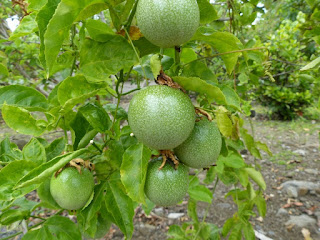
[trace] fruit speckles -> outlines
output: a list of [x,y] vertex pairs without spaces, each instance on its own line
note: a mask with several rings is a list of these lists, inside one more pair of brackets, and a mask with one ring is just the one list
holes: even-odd
[[190,40],[196,31],[199,25],[200,17],[199,8],[196,0],[140,0],[138,4],[137,11],[136,13],[138,25],[141,31],[148,40],[157,46],[165,48],[177,46]]
[[150,86],[137,93],[131,100],[128,113],[128,118],[131,129],[139,141],[152,148],[159,150],[173,149],[182,143],[190,134],[194,126],[195,116],[194,108],[191,101],[188,96],[179,90],[164,86],[157,85],[159,86]]
[[149,163],[148,168],[146,179],[145,190],[146,195],[151,201],[160,206],[169,206],[174,205],[183,200],[188,188],[188,182],[189,184],[188,176],[189,168],[180,163],[176,171],[171,165],[167,163],[161,170],[158,170],[163,160],[154,160]]

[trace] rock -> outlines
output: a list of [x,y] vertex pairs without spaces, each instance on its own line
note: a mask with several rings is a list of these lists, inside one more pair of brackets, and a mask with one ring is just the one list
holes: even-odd
[[294,197],[295,195],[295,190],[292,189],[295,188],[299,196],[302,196],[306,194],[310,191],[314,191],[313,190],[317,191],[317,189],[320,189],[320,184],[318,184],[311,182],[305,181],[301,181],[291,180],[293,181],[288,181],[282,184],[281,183],[281,187],[289,196]]
[[319,171],[316,169],[305,169],[304,171],[309,174],[319,175]]
[[231,208],[231,204],[227,203],[219,203],[215,206],[218,208],[226,209],[230,209]]
[[161,206],[161,208],[156,208],[153,210],[155,214],[161,217],[165,216],[164,215],[164,210]]
[[306,188],[299,188],[298,191],[298,195],[300,196],[304,196],[310,191]]
[[186,214],[182,213],[169,213],[168,216],[169,219],[178,219]]
[[298,149],[292,152],[295,153],[299,155],[304,156],[306,155],[306,151],[301,149]]
[[292,171],[287,173],[286,173],[285,177],[289,178],[293,178],[295,176],[296,172]]
[[316,224],[316,220],[314,218],[307,216],[309,215],[302,214],[304,215],[296,216],[290,216],[290,220],[285,223],[286,226],[292,225],[292,224],[297,226],[301,228],[302,228],[315,225]]
[[297,198],[298,197],[298,193],[297,188],[296,188],[293,186],[288,186],[286,189],[286,193],[287,193],[289,197]]
[[266,236],[262,233],[258,231],[254,230],[255,234],[255,237],[256,235],[257,239],[264,240],[274,240]]
[[290,214],[287,212],[288,211],[283,208],[280,208],[277,213],[276,216],[279,216],[277,217],[282,216],[287,216]]

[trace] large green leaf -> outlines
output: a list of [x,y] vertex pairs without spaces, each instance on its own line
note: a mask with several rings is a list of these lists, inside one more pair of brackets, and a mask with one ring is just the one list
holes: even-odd
[[215,75],[206,65],[203,61],[192,61],[184,67],[182,72],[182,76],[189,77],[198,77],[201,79],[208,81],[216,82],[217,84],[217,79]]
[[226,137],[230,137],[232,134],[233,125],[231,120],[226,109],[222,107],[219,107],[217,112],[216,114],[216,118],[217,124],[221,133]]
[[[208,43],[214,47],[219,53],[225,53],[239,50],[244,47],[243,46],[239,39],[232,34],[227,32],[215,32],[211,34],[207,33],[206,30],[208,28],[202,27],[197,32],[193,38],[195,40],[200,40]],[[228,74],[231,74],[234,69],[239,57],[242,54],[239,52],[232,52],[234,53],[229,53],[221,56],[221,57],[225,63]]]
[[116,224],[125,235],[126,239],[130,239],[132,235],[133,231],[133,223],[134,209],[132,200],[128,196],[120,180],[120,177],[118,173],[114,173],[110,179],[107,184],[107,193],[105,198],[106,202],[106,206],[113,218],[114,223]]
[[103,182],[98,185],[95,186],[94,193],[94,197],[90,204],[85,208],[78,213],[77,218],[79,224],[82,230],[83,231],[89,233],[89,236],[90,234],[93,238],[97,230],[97,223],[98,217],[97,213],[100,209],[104,199],[104,192],[106,188],[106,182]]
[[78,75],[73,77],[69,77],[62,82],[59,87],[58,90],[57,95],[58,93],[58,99],[60,103],[63,107],[65,111],[71,110],[76,104],[84,102],[84,100],[88,98],[96,95],[101,89],[106,87],[106,84],[102,83],[101,84],[88,82],[85,77],[81,75]]
[[45,55],[46,65],[49,75],[50,75],[52,69],[58,55],[61,47],[64,41],[69,35],[69,31],[72,25],[75,21],[82,20],[95,14],[107,8],[106,3],[102,0],[82,0],[78,1],[70,0],[62,0],[59,4],[47,26],[44,36]]
[[61,216],[52,216],[46,221],[40,229],[38,229],[31,231],[24,235],[22,239],[25,240],[36,240],[34,239],[41,240],[80,240],[82,239],[81,234],[76,224],[69,219],[65,217]]
[[124,153],[120,173],[121,171],[121,180],[126,189],[128,194],[130,198],[137,202],[141,203],[145,203],[145,199],[144,188],[148,162],[151,156],[151,150],[145,146],[141,142],[128,148]]
[[37,193],[41,201],[41,206],[45,207],[46,208],[55,209],[59,209],[61,208],[56,202],[53,198],[50,191],[50,180],[49,178],[43,182],[39,187],[37,190]]
[[20,85],[11,85],[0,88],[0,109],[4,103],[8,104],[9,105],[13,105],[18,107],[22,107],[31,111],[44,111],[48,109],[48,104],[47,100],[44,95],[43,95],[35,89],[27,87]]
[[320,57],[317,58],[302,68],[301,67],[301,71],[305,71],[313,69],[319,66],[320,64]]
[[26,110],[22,108],[14,106],[3,104],[2,107],[2,115],[4,120],[9,127],[13,129],[22,134],[24,134],[36,136],[40,136],[46,129],[47,122],[43,120],[37,120]]
[[173,80],[176,82],[186,90],[189,90],[197,92],[206,95],[209,101],[216,101],[217,103],[226,105],[226,99],[222,91],[217,87],[207,83],[207,82],[199,78],[193,77],[188,77],[190,78],[184,77],[173,77]]
[[202,24],[206,24],[218,19],[218,16],[216,11],[214,7],[210,2],[211,1],[205,0],[197,0],[200,12],[200,23]]
[[36,19],[38,25],[40,41],[40,53],[39,58],[43,66],[46,67],[45,54],[44,35],[47,29],[47,26],[50,20],[54,14],[57,7],[61,0],[48,0],[47,2],[41,9],[38,13]]
[[97,104],[93,104],[89,103],[79,108],[79,111],[82,115],[89,123],[93,128],[100,132],[104,132],[110,129],[110,128],[112,124],[111,120],[108,114],[105,109],[101,106]]
[[107,41],[102,43],[87,39],[84,42],[81,48],[80,53],[80,71],[91,81],[105,81],[111,74],[115,74],[122,69],[128,69],[137,62],[137,59],[134,51],[132,47],[124,37],[117,35],[115,35]]
[[19,181],[16,185],[15,189],[16,189],[28,186],[35,184],[39,184],[43,182],[46,179],[52,176],[52,174],[64,166],[73,159],[83,154],[88,150],[86,149],[82,149],[77,151],[60,156],[59,156],[55,158],[50,161],[43,164],[34,169],[22,178]]
[[[13,188],[19,180],[37,166],[35,162],[30,161],[23,160],[19,161],[14,161],[10,163],[0,170],[0,200],[5,201],[9,201],[13,199],[14,197],[13,192],[14,192]],[[29,189],[22,189],[21,192],[23,193],[27,193],[33,189],[31,188],[27,188]]]
[[[77,112],[77,113],[74,119],[71,121],[70,126],[71,127],[73,131],[72,133],[74,137],[73,144],[73,149],[75,150],[79,148],[80,141],[86,136],[86,134],[90,133],[93,129],[91,125],[89,123],[83,116],[80,112]],[[80,147],[85,147],[84,145]],[[89,140],[90,141],[93,137]]]
[[25,160],[34,161],[37,165],[41,165],[42,163],[46,162],[46,154],[44,146],[35,138],[32,138],[24,147],[22,151],[24,161]]
[[20,37],[28,35],[36,31],[37,29],[37,25],[35,19],[35,18],[37,14],[36,13],[32,13],[24,17],[18,26],[15,30],[11,35],[9,39],[10,40],[12,41]]
[[225,96],[228,105],[231,106],[240,111],[240,99],[237,93],[231,88],[227,86],[222,86],[220,88]]
[[105,23],[104,23],[100,20],[98,20],[88,19],[85,26],[88,31],[89,34],[92,39],[98,42],[106,42],[113,38],[115,34],[111,27],[110,27]]
[[223,162],[226,166],[233,168],[241,168],[245,166],[245,163],[241,155],[236,152],[230,151],[228,156],[226,157],[225,157],[221,155],[219,157],[219,161]]
[[65,148],[65,138],[61,137],[62,138],[58,138],[51,142],[50,145],[46,146],[45,150],[46,154],[47,161],[48,161],[58,156],[62,153]]
[[209,203],[211,203],[213,198],[213,195],[211,191],[203,185],[200,185],[199,179],[197,177],[191,176],[190,175],[191,180],[189,184],[188,193],[189,194],[191,199],[193,199],[197,201],[201,201]]
[[245,170],[248,174],[250,178],[254,181],[264,190],[266,189],[266,184],[261,173],[253,168],[245,168]]
[[1,63],[0,64],[0,77],[3,77],[1,76],[7,77],[9,74],[8,70],[5,64]]
[[16,160],[22,160],[22,154],[20,150],[18,148],[16,144],[10,142],[9,138],[7,137],[0,142],[0,162],[8,162]]

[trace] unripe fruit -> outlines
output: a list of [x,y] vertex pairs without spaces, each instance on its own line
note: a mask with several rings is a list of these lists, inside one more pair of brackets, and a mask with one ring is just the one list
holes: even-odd
[[188,188],[189,181],[188,176],[189,168],[180,163],[176,169],[168,163],[160,170],[159,169],[160,165],[161,167],[162,160],[154,160],[149,163],[147,173],[145,185],[145,193],[148,198],[154,203],[159,206],[170,206],[174,205],[183,200],[183,199],[187,192]]
[[176,148],[175,147],[174,152],[180,161],[186,165],[193,168],[203,168],[208,167],[216,162],[221,150],[222,139],[218,128],[215,122],[209,122],[207,119],[196,122],[194,129],[188,138],[188,139]]
[[75,167],[69,167],[65,169],[56,177],[53,175],[51,179],[50,186],[50,190],[51,194],[54,199],[59,205],[62,208],[70,210],[76,210],[81,208],[85,206],[89,199],[92,194],[94,187],[94,179],[92,174],[87,168],[82,168],[82,172],[81,175]]
[[128,115],[129,124],[134,134],[140,142],[151,148],[162,150],[173,149],[185,141],[190,134],[194,126],[195,116],[194,106],[188,96],[179,90],[171,88],[167,86],[159,85],[147,87],[139,91],[132,99],[129,106]]
[[198,5],[196,0],[139,0],[136,13],[137,21],[139,27],[144,36],[151,42],[159,47],[166,48],[178,46],[190,40],[198,28],[200,20],[200,14]]

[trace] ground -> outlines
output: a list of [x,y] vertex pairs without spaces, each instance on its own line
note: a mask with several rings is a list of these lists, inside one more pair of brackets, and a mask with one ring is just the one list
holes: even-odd
[[[256,161],[260,166],[267,185],[265,196],[267,200],[267,216],[262,219],[258,215],[251,220],[257,233],[276,240],[293,240],[304,239],[301,229],[307,229],[310,233],[313,240],[320,239],[320,165],[319,138],[320,122],[300,119],[292,122],[285,122],[265,120],[258,114],[252,120],[255,138],[267,144],[273,153],[271,157],[263,153],[263,159]],[[168,208],[156,207],[149,216],[145,216],[141,208],[137,209],[134,221],[135,229],[133,239],[166,239],[168,227],[172,224],[180,224],[184,221],[188,221],[186,200],[180,205]],[[221,227],[227,218],[232,216],[236,208],[230,198],[225,199],[224,195],[232,188],[219,183],[216,190],[213,203],[210,208],[209,214],[206,221],[217,225]],[[21,146],[28,141],[28,136],[22,136],[7,128],[4,123],[0,121],[0,140],[7,136]],[[104,239],[125,239],[117,227],[113,226]],[[254,163],[253,157],[247,152],[241,152],[248,163]],[[198,210],[200,219],[203,215],[207,204],[199,204]],[[56,132],[45,136],[50,141],[62,133]],[[303,181],[301,186],[291,185],[293,180]],[[252,132],[248,118],[245,127]],[[0,238],[7,236],[0,233]],[[312,184],[318,184],[314,189]],[[302,218],[295,219],[294,215]],[[281,187],[283,183],[287,184]]]

